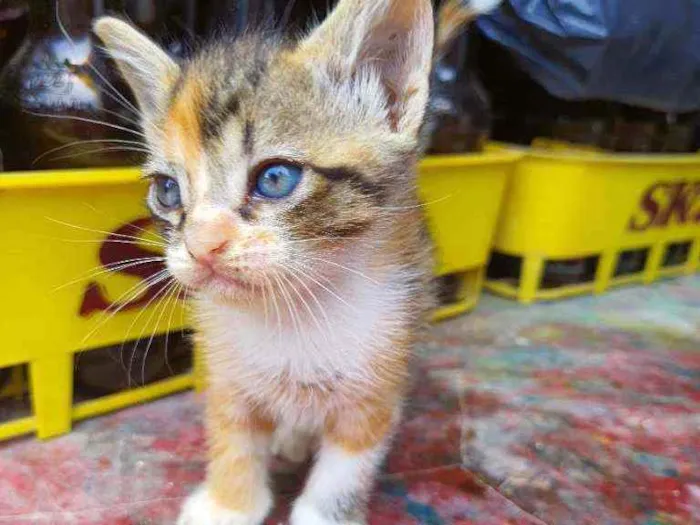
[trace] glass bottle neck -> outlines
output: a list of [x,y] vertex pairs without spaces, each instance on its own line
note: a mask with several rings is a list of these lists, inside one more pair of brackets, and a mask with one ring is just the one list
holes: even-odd
[[31,3],[29,33],[61,34],[61,25],[70,36],[79,35],[90,31],[93,18],[104,12],[104,0],[38,0]]
[[155,0],[126,0],[126,11],[130,19],[138,26],[147,32],[153,31],[159,22],[157,5]]

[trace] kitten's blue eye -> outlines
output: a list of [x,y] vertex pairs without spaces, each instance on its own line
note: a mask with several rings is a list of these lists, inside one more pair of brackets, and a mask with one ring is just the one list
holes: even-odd
[[181,197],[179,185],[175,179],[167,176],[157,176],[154,182],[155,186],[155,195],[158,202],[164,209],[170,210],[178,208],[181,206]]
[[255,189],[255,193],[263,197],[271,199],[280,199],[289,196],[295,189],[301,180],[302,174],[302,169],[297,166],[286,164],[275,164],[267,167],[261,172],[256,181]]

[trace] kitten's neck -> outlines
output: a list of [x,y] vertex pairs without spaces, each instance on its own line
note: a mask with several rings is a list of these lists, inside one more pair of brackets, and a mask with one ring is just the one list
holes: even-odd
[[[224,371],[230,370],[228,364],[235,361],[238,367],[233,373],[240,373],[241,367],[252,373],[270,377],[284,375],[311,382],[334,376],[339,373],[351,376],[365,373],[366,366],[378,352],[383,351],[392,335],[405,326],[411,316],[407,308],[411,301],[412,291],[406,283],[411,282],[410,270],[403,268],[374,268],[368,264],[361,265],[354,259],[335,263],[344,267],[335,267],[335,277],[313,287],[306,281],[307,289],[300,285],[293,291],[287,286],[287,294],[281,292],[268,300],[267,308],[250,309],[239,306],[218,304],[206,299],[199,299],[197,306],[200,333],[210,355],[210,363]],[[225,371],[221,376],[225,380],[229,376]]]

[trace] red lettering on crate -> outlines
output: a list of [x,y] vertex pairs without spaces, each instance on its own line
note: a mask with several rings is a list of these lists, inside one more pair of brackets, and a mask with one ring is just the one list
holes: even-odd
[[664,228],[673,222],[680,225],[693,224],[700,224],[700,181],[678,181],[676,182],[660,182],[653,185],[644,193],[640,202],[640,210],[630,218],[628,228],[632,231],[645,231],[651,228]]
[[91,281],[85,289],[79,313],[82,316],[88,316],[95,312],[105,312],[126,311],[143,308],[160,293],[168,283],[167,279],[149,286],[145,283],[166,268],[161,261],[149,261],[142,264],[134,264],[140,259],[157,257],[163,254],[148,249],[138,244],[131,244],[130,237],[141,237],[152,222],[150,218],[140,218],[121,227],[108,236],[103,242],[99,251],[100,262],[104,268],[113,268],[115,272],[142,280],[131,290],[137,297],[120,297],[113,300],[108,297],[105,289],[96,281]]

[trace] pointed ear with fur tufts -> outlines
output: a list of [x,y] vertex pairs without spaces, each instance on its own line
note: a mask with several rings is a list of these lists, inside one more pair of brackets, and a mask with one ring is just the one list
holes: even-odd
[[115,61],[125,79],[133,91],[141,110],[146,118],[150,117],[161,109],[167,100],[169,93],[180,73],[180,68],[160,47],[141,32],[124,21],[111,17],[102,17],[95,22],[93,28],[98,37],[104,42],[109,53]]
[[384,91],[389,120],[394,131],[417,136],[422,122],[429,93],[429,82],[434,34],[433,12],[430,0],[340,0],[333,12],[301,45],[301,50],[311,56],[313,61],[322,63],[335,77],[346,80],[362,76],[377,75]]

